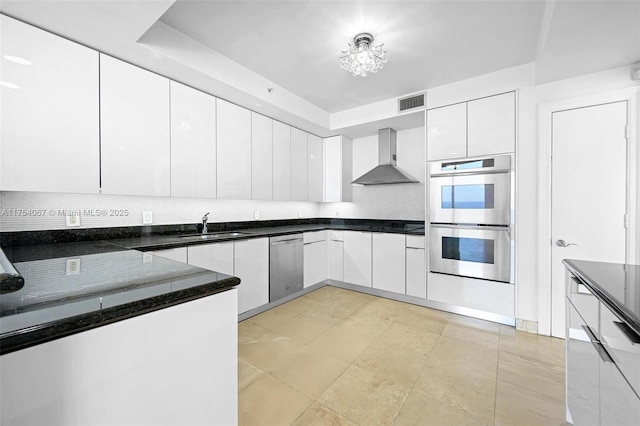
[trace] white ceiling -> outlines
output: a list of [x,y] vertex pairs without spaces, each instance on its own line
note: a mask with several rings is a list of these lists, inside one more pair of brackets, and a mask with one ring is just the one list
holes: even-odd
[[[267,78],[329,112],[340,111],[534,61],[545,4],[539,1],[239,1],[208,1],[179,0],[160,18],[164,23]],[[339,55],[359,32],[370,32],[388,51],[388,62],[383,71],[365,78],[353,76],[339,67]]]
[[[343,1],[297,0],[281,1],[209,0],[1,0],[1,12],[255,110],[257,102],[265,106],[259,111],[321,135],[329,133],[329,114],[519,65],[535,62],[536,82],[543,83],[600,71],[640,62],[640,0],[501,0]],[[382,71],[366,78],[355,77],[339,68],[339,54],[356,33],[368,31],[388,50],[389,62]],[[410,117],[398,125],[410,126],[412,121]],[[267,95],[266,89],[274,86],[274,93]]]

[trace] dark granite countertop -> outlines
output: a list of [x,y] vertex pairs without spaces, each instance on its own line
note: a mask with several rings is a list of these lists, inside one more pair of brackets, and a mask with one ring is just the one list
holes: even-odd
[[227,290],[241,282],[237,278],[162,258],[145,251],[184,247],[189,245],[275,236],[322,230],[344,230],[425,235],[425,224],[418,221],[350,219],[293,219],[287,220],[215,223],[209,225],[210,232],[203,237],[197,225],[189,224],[131,227],[0,233],[0,245],[9,260],[25,279],[25,286],[18,291],[0,295],[0,355],[135,316]]
[[597,298],[601,301],[623,321],[637,333],[640,334],[640,265],[619,264],[579,260],[566,259],[562,261],[567,268],[585,284]]
[[[265,237],[269,237],[315,231],[326,230],[338,230],[372,232],[399,233],[410,235],[425,235],[424,224],[405,223],[395,224],[395,226],[386,226],[382,223],[350,223],[312,224],[304,224],[269,226],[240,228],[234,228],[233,231],[222,231],[214,230],[205,235],[198,233],[190,233],[177,235],[167,234],[154,234],[118,239],[109,240],[110,243],[126,248],[142,250],[154,250],[184,247],[191,245]],[[229,235],[233,232],[240,235]]]
[[225,291],[241,283],[238,278],[207,270],[138,251],[126,249],[104,241],[4,247],[5,254],[25,280],[25,286],[17,291],[0,295],[0,354],[4,354],[139,315]]

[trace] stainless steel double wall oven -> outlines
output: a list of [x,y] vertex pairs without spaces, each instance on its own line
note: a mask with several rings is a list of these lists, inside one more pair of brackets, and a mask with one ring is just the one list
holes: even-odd
[[492,157],[431,162],[429,164],[430,180],[430,231],[429,246],[430,272],[441,273],[505,282],[511,282],[511,156],[505,155]]

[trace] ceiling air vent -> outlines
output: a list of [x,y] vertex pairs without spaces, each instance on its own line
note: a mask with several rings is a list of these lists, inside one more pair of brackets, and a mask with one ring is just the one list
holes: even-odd
[[398,104],[399,108],[399,112],[404,112],[415,109],[424,107],[424,100],[425,94],[423,93],[418,95],[414,95],[407,97],[399,99]]

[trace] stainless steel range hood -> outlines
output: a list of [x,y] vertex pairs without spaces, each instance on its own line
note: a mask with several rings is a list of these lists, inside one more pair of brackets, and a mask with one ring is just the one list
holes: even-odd
[[370,185],[381,184],[408,183],[417,183],[418,181],[396,166],[396,151],[397,147],[396,136],[396,130],[389,128],[378,130],[379,165],[352,182],[354,184]]

